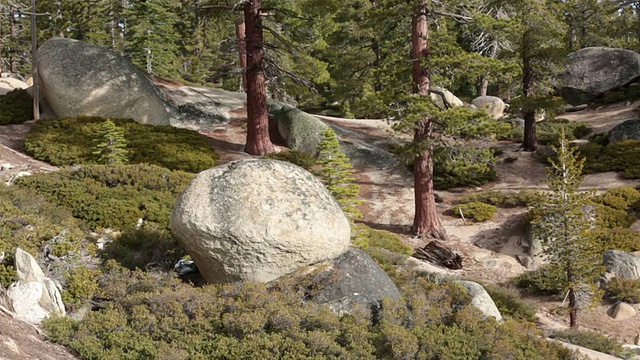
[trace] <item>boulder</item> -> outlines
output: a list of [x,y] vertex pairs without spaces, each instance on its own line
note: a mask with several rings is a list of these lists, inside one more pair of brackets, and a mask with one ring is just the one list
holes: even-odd
[[615,142],[627,140],[633,140],[640,141],[640,120],[636,119],[630,119],[632,120],[627,120],[615,126],[609,133],[609,138],[610,142]]
[[162,94],[139,69],[118,54],[98,46],[67,38],[54,38],[44,42],[37,51],[41,90],[48,105],[58,117],[71,117],[81,115],[121,118],[131,118],[142,124],[168,125],[178,116],[177,111],[163,98]]
[[24,283],[19,281],[10,285],[7,291],[7,296],[11,304],[11,308],[18,318],[33,324],[38,324],[50,314],[39,305],[39,301],[43,293],[43,285],[38,282],[30,282]]
[[0,95],[4,95],[9,92],[16,89],[26,89],[30,86],[28,84],[21,80],[9,77],[0,77]]
[[201,172],[179,197],[172,214],[171,229],[173,234],[191,256],[205,279],[211,283],[222,283],[240,281],[267,282],[294,271],[300,267],[335,258],[347,250],[350,243],[350,224],[336,201],[320,181],[309,172],[290,163],[265,159],[249,159],[235,162]]
[[381,303],[384,298],[395,300],[400,299],[401,293],[389,277],[370,256],[358,249],[349,248],[349,250],[324,266],[319,264],[322,274],[314,274],[314,279],[322,279],[316,284],[318,289],[309,299],[320,304],[326,304],[335,312],[341,316],[352,312],[356,306],[363,306],[376,314],[381,308]]
[[472,297],[471,305],[475,307],[481,311],[485,317],[493,316],[496,320],[501,321],[502,317],[497,307],[492,299],[483,286],[474,282],[468,281],[454,281],[463,287],[467,290],[468,295]]
[[598,47],[588,47],[572,53],[568,56],[565,71],[561,76],[562,85],[560,91],[562,96],[569,104],[578,105],[588,102],[605,92],[619,88],[632,82],[640,77],[640,55],[630,50]]
[[472,105],[476,106],[477,109],[485,111],[488,114],[494,119],[498,119],[504,116],[505,104],[503,100],[497,97],[493,96],[481,96],[472,100]]
[[603,253],[603,260],[606,267],[606,277],[611,278],[615,277],[627,279],[640,279],[640,257],[634,255],[620,250],[608,250]]
[[632,306],[628,304],[623,302],[619,302],[608,311],[610,317],[617,321],[622,321],[630,318],[636,316],[636,311]]
[[464,103],[450,91],[442,87],[436,86],[432,86],[430,90],[436,91],[430,93],[432,99],[439,108],[444,109],[446,108],[445,103],[441,94],[438,93],[444,94],[444,98],[450,107],[459,107],[464,106]]
[[328,126],[322,121],[316,117],[300,110],[292,106],[281,103],[273,102],[269,102],[269,114],[277,123],[278,132],[285,141],[288,148],[300,151],[317,156],[318,152],[317,148],[323,139],[322,134]]
[[220,89],[203,87],[183,86],[178,87],[166,86],[159,86],[159,88],[165,95],[170,103],[177,107],[180,117],[179,121],[174,122],[175,126],[183,127],[198,130],[211,130],[216,126],[227,123],[231,120],[233,112],[239,112],[244,113],[246,106],[246,94],[238,92],[232,92]]
[[36,283],[40,284],[41,291],[41,295],[38,301],[38,305],[48,314],[52,314],[65,315],[65,307],[62,301],[60,290],[53,280],[45,276],[43,272],[33,256],[17,247],[15,255],[15,266],[19,282],[25,286],[28,284]]

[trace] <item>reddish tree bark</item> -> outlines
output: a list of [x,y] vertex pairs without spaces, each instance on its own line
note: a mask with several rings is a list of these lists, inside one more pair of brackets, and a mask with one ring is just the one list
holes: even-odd
[[264,54],[263,43],[262,21],[260,13],[261,0],[250,0],[245,2],[244,9],[244,16],[246,31],[247,65],[246,69],[247,83],[247,138],[245,147],[245,151],[252,155],[257,155],[261,156],[274,151],[275,149],[269,137],[268,126],[268,112],[265,82],[265,72],[263,58]]
[[[436,209],[433,180],[433,144],[429,142],[432,135],[432,122],[430,117],[426,116],[416,124],[414,132],[414,142],[420,145],[422,150],[415,160],[414,173],[415,215],[411,231],[419,236],[435,237],[441,239],[446,239],[446,232],[440,221]],[[429,55],[428,30],[428,11],[426,5],[426,0],[420,0],[414,11],[412,22],[412,61],[414,93],[423,96],[429,96],[430,76],[429,68],[426,62]]]
[[241,82],[242,89],[246,94],[247,90],[247,71],[246,73],[247,65],[247,57],[246,36],[245,23],[243,18],[239,18],[235,23],[235,27],[238,45],[239,63],[241,74]]
[[[531,108],[531,104],[527,102],[524,108],[524,136],[522,148],[526,151],[536,151],[537,144],[535,110]],[[534,95],[534,71],[532,67],[531,61],[525,48],[522,52],[523,69],[522,88],[524,98]],[[523,43],[524,45],[528,43],[526,39],[527,35],[525,32]]]

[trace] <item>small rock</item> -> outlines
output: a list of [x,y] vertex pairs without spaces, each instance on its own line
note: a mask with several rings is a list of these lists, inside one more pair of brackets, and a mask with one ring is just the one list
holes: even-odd
[[639,334],[635,336],[634,339],[634,345],[640,345],[640,334]]
[[610,317],[617,321],[620,321],[628,319],[636,315],[636,311],[631,305],[621,302],[613,307],[610,311]]
[[467,291],[469,295],[473,298],[471,304],[473,306],[480,310],[484,315],[486,317],[493,316],[496,320],[501,321],[502,317],[494,302],[491,297],[487,292],[481,285],[474,282],[468,281],[456,281],[456,283],[464,287]]
[[11,164],[9,163],[5,163],[0,165],[0,171],[8,170],[13,168],[15,167]]

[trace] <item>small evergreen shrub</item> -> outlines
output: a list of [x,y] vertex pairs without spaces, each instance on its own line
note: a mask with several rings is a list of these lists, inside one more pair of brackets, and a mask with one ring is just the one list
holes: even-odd
[[122,128],[118,128],[111,120],[107,119],[98,128],[98,132],[96,138],[94,138],[95,148],[97,149],[92,153],[98,156],[97,162],[100,164],[114,164],[118,163],[122,164],[127,163],[127,158],[128,152],[126,149],[126,141],[124,137],[124,131]]
[[593,230],[593,234],[601,245],[603,251],[615,249],[616,250],[620,250],[628,252],[640,251],[640,238],[637,231],[635,230],[624,228],[615,228],[611,229],[607,228],[597,228]]
[[494,216],[497,210],[496,206],[480,202],[470,202],[472,203],[459,204],[454,206],[452,210],[456,216],[461,216],[460,213],[462,213],[465,218],[471,218],[479,222],[481,222],[493,219]]
[[121,265],[132,270],[138,268],[142,269],[157,268],[167,270],[171,270],[176,262],[182,258],[185,254],[183,249],[178,245],[177,241],[173,238],[168,230],[161,229],[156,226],[151,225],[138,229],[129,228],[123,231],[114,241],[107,244],[103,252],[103,257],[116,260]]
[[618,210],[627,212],[630,208],[640,201],[640,191],[630,186],[626,186],[624,187],[619,187],[610,189],[603,195],[598,197],[597,201],[607,206]]
[[96,271],[84,266],[78,266],[70,271],[67,276],[66,283],[61,294],[63,302],[66,306],[72,306],[76,304],[81,304],[90,299],[98,292],[98,285],[96,277]]
[[32,119],[34,114],[33,109],[33,99],[25,89],[15,89],[0,97],[0,125],[19,124]]
[[562,269],[557,268],[547,264],[540,267],[536,270],[526,272],[515,278],[515,283],[518,287],[527,289],[533,293],[539,295],[557,295],[563,293],[563,286],[566,282],[565,275]]
[[353,182],[355,181],[354,172],[350,160],[342,151],[336,134],[329,126],[323,133],[323,140],[318,146],[318,162],[319,168],[314,170],[314,174],[318,177],[331,193],[347,216],[352,220],[362,218],[362,214],[358,207],[363,201],[357,199],[361,187]]
[[52,255],[62,258],[72,258],[78,255],[91,253],[95,250],[83,239],[88,227],[73,217],[70,211],[47,202],[44,197],[32,191],[18,188],[14,186],[5,186],[0,184],[0,252],[5,254],[4,260],[0,262],[0,282],[1,286],[7,286],[17,279],[14,267],[14,256],[17,246],[36,257],[46,246]]
[[352,225],[352,242],[354,246],[363,250],[373,247],[383,248],[389,251],[409,256],[411,256],[414,252],[412,247],[404,243],[401,238],[397,235],[387,231],[374,229],[362,223]]
[[99,227],[119,229],[125,229],[133,226],[141,219],[158,225],[163,228],[168,228],[170,215],[178,195],[185,189],[194,176],[193,174],[165,169],[155,165],[137,164],[135,165],[95,165],[72,168],[50,173],[43,173],[21,178],[16,181],[17,187],[35,190],[48,200],[71,211],[74,217],[84,220],[95,228]]
[[554,331],[549,337],[593,350],[624,358],[628,358],[629,353],[625,350],[623,346],[615,340],[611,339],[604,335],[596,332],[572,329]]
[[128,155],[128,162],[132,164],[144,163],[156,165],[171,169],[197,173],[215,166],[218,155],[209,143],[206,136],[200,134],[195,131],[166,126],[143,125],[129,119],[105,119],[97,117],[75,117],[37,122],[25,139],[25,151],[37,159],[59,166],[82,164],[101,164],[100,154],[95,154],[95,139],[100,137],[100,132],[106,121],[111,121],[116,125],[116,129],[123,133]]
[[538,197],[535,191],[525,190],[523,191],[515,192],[493,191],[486,191],[464,195],[458,202],[462,204],[467,203],[479,202],[503,208],[522,207],[530,206]]
[[297,150],[288,150],[278,153],[273,153],[266,155],[266,158],[288,162],[294,164],[303,168],[306,170],[310,171],[312,167],[316,165],[317,161],[313,156],[307,153]]
[[575,140],[589,135],[592,131],[592,129],[588,127],[587,123],[581,122],[573,122],[566,119],[562,119],[558,119],[542,121],[536,124],[536,130],[538,138],[538,143],[544,145],[552,145],[557,146],[559,143],[561,128],[565,127],[565,135],[568,140]]
[[515,289],[503,287],[490,283],[481,283],[494,302],[503,317],[508,318],[523,320],[533,323],[537,323],[536,309],[526,301],[522,300],[519,293]]
[[596,226],[600,228],[629,228],[636,219],[634,214],[630,214],[623,210],[619,210],[602,204],[596,204]]
[[615,277],[605,284],[605,292],[609,298],[613,299],[612,300],[635,304],[640,303],[640,280],[636,279],[627,279]]
[[590,144],[580,147],[580,149],[586,159],[585,171],[588,172],[621,171],[623,175],[628,178],[635,179],[640,178],[640,141],[632,140],[625,140],[604,145],[594,144]]

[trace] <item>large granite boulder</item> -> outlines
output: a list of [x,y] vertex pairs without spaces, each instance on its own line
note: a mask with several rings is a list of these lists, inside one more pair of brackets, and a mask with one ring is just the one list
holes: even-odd
[[608,91],[627,85],[640,77],[640,55],[630,50],[598,47],[588,47],[572,53],[568,57],[565,70],[561,77],[562,83],[560,91],[562,96],[569,104],[578,105],[588,102]]
[[131,118],[142,124],[168,125],[178,116],[177,111],[163,98],[161,93],[140,70],[119,55],[98,46],[66,38],[54,38],[44,42],[37,51],[41,90],[48,105],[58,117],[71,117],[81,115],[121,118]]
[[320,181],[306,170],[286,162],[263,159],[247,159],[200,172],[178,199],[171,218],[171,231],[195,262],[203,276],[209,283],[222,283],[240,281],[267,282],[294,271],[300,267],[335,258],[347,250],[350,243],[350,224],[336,201]]
[[609,138],[610,142],[615,142],[627,140],[635,140],[640,141],[640,120],[636,119],[627,120],[615,126],[609,133]]
[[318,145],[322,142],[323,138],[322,134],[328,126],[322,121],[316,117],[292,106],[286,104],[275,102],[269,102],[269,116],[274,119],[277,123],[278,132],[285,141],[287,146],[291,149],[300,151],[317,156],[318,152]]
[[375,313],[381,309],[381,303],[383,299],[399,300],[402,294],[389,277],[370,256],[358,249],[350,248],[346,252],[327,264],[320,264],[321,274],[314,274],[314,278],[321,280],[315,284],[318,290],[308,299],[317,303],[328,305],[332,310],[340,315],[351,313],[356,306],[362,306]]
[[481,96],[472,100],[471,104],[475,106],[479,110],[483,110],[494,119],[498,119],[504,116],[505,104],[503,100],[497,97],[493,96]]
[[468,281],[454,281],[463,287],[467,290],[468,295],[472,297],[471,305],[475,307],[482,312],[485,317],[493,316],[496,320],[501,321],[502,317],[497,307],[491,297],[484,288],[483,286],[474,282]]
[[640,257],[630,253],[619,250],[608,250],[603,253],[603,260],[606,267],[606,278],[611,278],[615,277],[627,279],[640,279]]
[[0,77],[0,95],[4,95],[11,91],[18,89],[26,89],[30,86],[28,84],[21,80],[10,77]]
[[[432,86],[430,90],[433,90],[430,95],[435,104],[441,109],[444,109],[448,107],[460,107],[464,106],[464,102],[457,97],[450,91],[442,87],[436,86]],[[444,103],[446,99],[446,104]],[[444,96],[444,101],[443,98],[443,94]]]

